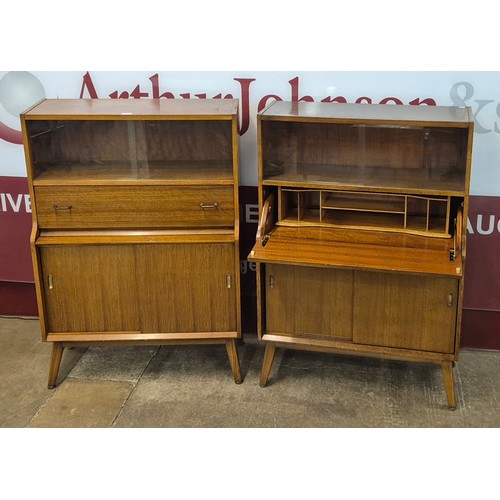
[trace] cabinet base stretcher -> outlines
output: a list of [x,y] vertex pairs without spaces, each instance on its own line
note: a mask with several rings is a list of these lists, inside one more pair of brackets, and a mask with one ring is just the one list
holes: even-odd
[[440,365],[444,382],[444,386],[449,409],[456,410],[456,403],[454,377],[453,369],[455,364],[453,355],[445,354],[441,355],[434,353],[429,353],[414,351],[409,354],[402,349],[392,349],[354,345],[347,346],[343,342],[325,341],[319,340],[315,342],[309,339],[301,341],[302,339],[295,338],[291,341],[285,341],[276,335],[264,335],[263,339],[266,343],[263,362],[260,377],[260,386],[264,388],[267,384],[277,348],[303,350],[347,355],[371,357],[407,361],[432,363]]
[[[235,338],[183,339],[169,339],[147,338],[143,341],[131,340],[114,340],[78,341],[66,340],[56,341],[52,340],[52,351],[48,381],[48,388],[52,389],[56,387],[58,374],[62,359],[64,349],[67,347],[80,347],[103,346],[105,347],[135,345],[133,346],[148,345],[183,345],[206,344],[225,344],[233,376],[236,384],[242,384],[242,379],[238,354],[236,343],[237,339]],[[53,335],[50,337],[56,337],[59,335]]]

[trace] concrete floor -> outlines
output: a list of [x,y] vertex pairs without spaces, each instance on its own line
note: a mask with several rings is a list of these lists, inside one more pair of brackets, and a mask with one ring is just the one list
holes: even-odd
[[0,364],[3,373],[0,379],[0,428],[44,427],[151,428],[331,428],[500,427],[500,352],[463,350],[455,371],[458,409],[453,412],[448,409],[440,368],[432,365],[283,350],[277,351],[268,386],[264,389],[258,385],[264,347],[255,336],[246,336],[244,345],[238,346],[244,383],[234,384],[224,346],[76,348],[65,350],[57,387],[53,390],[46,389],[51,345],[41,342],[38,319],[0,318]]

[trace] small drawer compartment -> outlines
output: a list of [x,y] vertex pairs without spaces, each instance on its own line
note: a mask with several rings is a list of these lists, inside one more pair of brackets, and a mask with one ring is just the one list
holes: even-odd
[[126,228],[142,228],[146,227],[169,228],[233,227],[235,218],[233,186],[140,186],[35,186],[35,207],[40,228],[55,229]]

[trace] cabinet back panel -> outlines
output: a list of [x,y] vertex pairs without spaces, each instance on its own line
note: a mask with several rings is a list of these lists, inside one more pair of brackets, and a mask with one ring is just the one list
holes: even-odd
[[231,121],[153,121],[145,123],[144,127],[146,136],[145,149],[142,154],[150,160],[232,160],[232,138]]

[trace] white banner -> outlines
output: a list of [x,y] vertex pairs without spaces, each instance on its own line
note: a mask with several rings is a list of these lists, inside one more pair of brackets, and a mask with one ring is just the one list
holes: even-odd
[[240,185],[253,187],[257,182],[255,115],[270,99],[327,101],[332,103],[355,102],[426,105],[430,104],[464,106],[472,107],[476,122],[471,183],[471,195],[500,196],[500,72],[258,72],[186,72],[111,72],[105,71],[89,72],[63,71],[41,72],[0,72],[0,176],[25,176],[26,172],[22,147],[19,143],[20,133],[19,113],[41,98],[73,98],[86,97],[109,98],[222,98],[230,96],[240,99],[241,154]]

